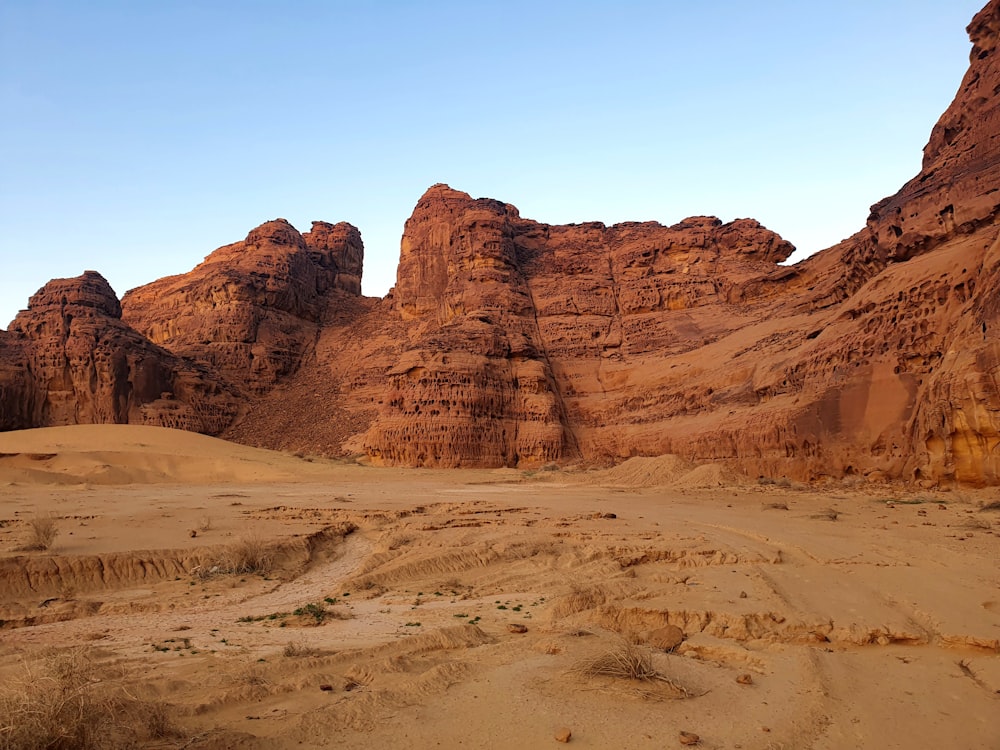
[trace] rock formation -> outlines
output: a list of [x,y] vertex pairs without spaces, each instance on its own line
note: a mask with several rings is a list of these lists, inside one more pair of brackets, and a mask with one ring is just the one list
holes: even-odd
[[604,380],[607,373],[631,370],[650,353],[660,362],[671,353],[691,351],[741,318],[699,326],[692,317],[721,303],[739,281],[770,271],[793,247],[755,222],[746,220],[725,224],[714,218],[696,217],[669,228],[654,223],[555,227],[522,219],[513,206],[468,195],[437,184],[422,197],[404,231],[393,309],[414,332],[389,371],[385,400],[364,444],[369,454],[382,462],[424,465],[508,465],[546,462],[565,458],[606,459],[619,456],[619,447],[589,439],[588,428],[617,386]]
[[302,235],[284,219],[276,219],[253,229],[244,241],[219,248],[188,274],[168,277],[128,292],[123,298],[124,320],[156,343],[176,353],[207,363],[236,385],[255,393],[264,392],[295,370],[316,339],[318,325],[328,299],[343,295],[360,295],[363,247],[359,231],[349,224],[314,223],[311,232]]
[[133,423],[157,425],[218,434],[238,413],[238,398],[207,369],[183,360],[154,345],[121,321],[120,303],[103,276],[90,270],[78,278],[53,280],[35,294],[0,339],[0,429],[10,429],[82,423]]
[[382,301],[359,296],[363,248],[352,225],[317,223],[304,235],[282,220],[267,222],[238,243],[219,249],[188,274],[163,279],[125,294],[119,319],[117,302],[95,274],[51,284],[0,338],[0,426],[7,428],[75,421],[166,421],[164,401],[187,404],[191,427],[258,445],[333,453],[365,452],[377,463],[429,466],[532,466],[554,461],[608,464],[631,456],[675,453],[696,461],[719,460],[750,474],[812,479],[852,475],[932,482],[1000,483],[1000,301],[1000,231],[995,223],[1000,201],[1000,73],[996,43],[1000,26],[1000,0],[992,0],[968,27],[973,44],[970,67],[955,100],[932,131],[920,174],[874,207],[858,234],[792,267],[779,266],[793,248],[756,221],[692,217],[670,227],[654,223],[549,225],[522,218],[512,205],[435,185],[420,199],[404,230],[396,286]]

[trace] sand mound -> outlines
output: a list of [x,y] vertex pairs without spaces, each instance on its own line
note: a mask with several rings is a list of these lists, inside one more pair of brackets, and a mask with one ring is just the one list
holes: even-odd
[[309,462],[276,452],[244,446],[190,432],[158,427],[130,425],[75,425],[0,433],[0,482],[19,482],[35,484],[88,484],[111,485],[138,483],[204,483],[262,481],[289,481],[316,473],[319,468]]
[[696,467],[678,479],[673,485],[674,487],[695,489],[728,486],[741,483],[741,478],[729,469],[721,464],[703,464]]
[[689,489],[729,486],[741,483],[741,478],[728,468],[720,464],[694,464],[676,455],[669,454],[655,457],[634,457],[602,473],[601,481],[612,485],[628,487],[644,487],[667,486]]
[[604,472],[604,481],[618,485],[633,487],[647,487],[672,484],[691,470],[693,465],[680,457],[668,454],[656,457],[634,457]]

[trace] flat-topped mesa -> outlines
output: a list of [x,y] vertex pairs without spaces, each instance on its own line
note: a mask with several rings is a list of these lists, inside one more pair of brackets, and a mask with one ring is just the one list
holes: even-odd
[[225,428],[237,414],[237,401],[211,374],[154,345],[121,320],[121,306],[109,283],[99,274],[89,270],[79,277],[52,280],[31,298],[27,309],[18,314],[0,345],[0,395],[11,386],[21,393],[16,405],[6,401],[0,408],[0,428],[7,429],[86,423],[135,423],[174,427],[215,434]]
[[748,260],[774,264],[785,260],[796,250],[792,244],[754,219],[739,219],[726,223],[714,216],[690,216],[673,225],[666,227],[656,222],[627,222],[614,225],[608,229],[610,243],[617,244],[627,240],[637,241],[644,238],[665,250],[676,248],[692,251],[706,251],[701,257],[706,260]]
[[244,241],[220,247],[189,273],[165,278],[126,293],[122,302],[124,319],[159,345],[217,368],[232,384],[261,393],[296,370],[318,327],[333,295],[360,296],[364,245],[357,229],[348,223],[315,222],[311,232],[303,235],[284,219],[276,219],[251,230]]

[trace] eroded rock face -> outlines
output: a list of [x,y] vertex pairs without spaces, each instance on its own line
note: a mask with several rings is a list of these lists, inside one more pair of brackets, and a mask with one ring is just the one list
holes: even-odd
[[168,277],[128,292],[123,299],[123,319],[151,340],[177,354],[211,365],[236,387],[251,393],[263,393],[296,370],[317,336],[317,328],[331,296],[360,294],[364,244],[357,229],[349,224],[314,223],[311,231],[302,235],[284,219],[276,219],[253,229],[243,241],[217,249],[190,273]]
[[569,458],[596,458],[589,446],[578,443],[579,419],[586,418],[574,398],[582,392],[592,396],[605,361],[643,352],[696,348],[703,340],[678,331],[687,321],[664,313],[719,304],[739,281],[770,270],[794,249],[789,244],[751,219],[724,224],[714,217],[695,217],[669,228],[655,223],[553,227],[521,218],[514,206],[489,199],[477,199],[438,184],[424,193],[405,229],[393,302],[398,313],[418,335],[411,338],[388,373],[387,395],[363,445],[377,461],[422,465],[531,465]]
[[[190,419],[191,427],[261,446],[331,453],[367,453],[375,462],[423,466],[537,466],[551,461],[609,463],[637,455],[678,454],[697,461],[718,460],[753,476],[892,478],[1000,484],[1000,230],[996,223],[1000,194],[999,52],[1000,0],[992,0],[971,24],[972,62],[957,96],[930,135],[921,172],[896,194],[874,205],[867,225],[851,238],[792,267],[780,266],[793,247],[755,221],[692,217],[670,227],[654,223],[548,225],[523,218],[512,205],[435,185],[420,199],[403,235],[396,287],[383,301],[360,297],[363,248],[356,228],[317,222],[304,236],[282,220],[267,222],[239,242],[219,249],[188,274],[163,279],[126,294],[120,321],[117,302],[97,277],[53,282],[0,340],[0,426],[153,419],[156,390],[172,391],[173,402],[214,404],[213,418]],[[242,397],[237,420],[231,393]]]
[[973,46],[970,56],[970,65],[955,99],[934,127],[924,153],[921,172],[895,195],[874,205],[867,225],[877,236],[879,248],[891,259],[902,260],[932,249],[955,234],[966,234],[994,223],[1000,206],[1000,195],[995,190],[1000,180],[1000,161],[997,156],[1000,133],[1000,101],[996,89],[1000,76],[1000,58],[997,51],[1000,16],[997,5],[991,1],[973,20],[968,29]]
[[[786,242],[749,220],[724,225],[712,218],[694,217],[670,228],[652,224],[549,226],[521,219],[514,207],[435,186],[421,199],[403,237],[395,303],[401,317],[423,332],[406,347],[364,445],[375,458],[404,463],[443,463],[470,453],[508,464],[552,458],[610,462],[634,455],[677,453],[698,460],[725,460],[749,473],[810,478],[851,475],[994,483],[1000,480],[996,328],[998,275],[997,208],[1000,203],[1000,79],[995,48],[1000,21],[1000,3],[992,2],[971,23],[972,62],[958,95],[930,136],[922,171],[895,195],[874,205],[868,225],[852,238],[789,269],[775,265],[791,252]],[[535,397],[549,440],[541,453],[522,453],[511,439],[523,417],[511,405],[520,385],[503,365],[536,362]],[[447,450],[445,436],[453,426],[462,437],[460,450]],[[480,435],[477,448],[467,446],[467,435]],[[476,351],[475,359],[454,354]]]
[[85,423],[134,423],[167,426],[215,434],[225,428],[238,413],[238,401],[209,371],[182,360],[154,345],[121,321],[121,308],[116,295],[101,275],[91,270],[76,278],[52,280],[29,300],[28,308],[17,316],[0,342],[0,426],[5,429]]

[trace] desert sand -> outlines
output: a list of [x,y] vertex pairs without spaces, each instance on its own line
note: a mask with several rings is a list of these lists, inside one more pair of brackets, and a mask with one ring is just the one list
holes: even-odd
[[[45,670],[70,657],[92,670],[79,691],[114,688],[163,719],[157,730],[136,734],[137,746],[167,748],[294,748],[557,747],[559,734],[580,748],[772,748],[1000,748],[1000,507],[994,490],[907,490],[897,485],[837,481],[814,487],[768,478],[753,481],[673,457],[633,459],[610,470],[475,470],[389,469],[249,448],[190,433],[154,427],[86,425],[0,433],[0,712],[0,744],[12,741],[17,694],[46,687]],[[54,518],[58,534],[46,550],[26,550],[33,518]],[[597,666],[623,663],[646,680],[608,674]],[[257,551],[257,566],[235,556],[240,547]]]

